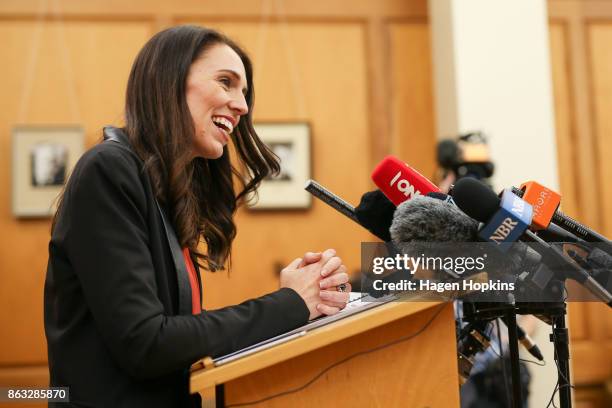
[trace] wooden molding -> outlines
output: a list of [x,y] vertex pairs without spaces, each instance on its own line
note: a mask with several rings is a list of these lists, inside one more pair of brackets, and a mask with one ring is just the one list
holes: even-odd
[[331,18],[359,18],[382,17],[411,17],[427,15],[427,0],[389,0],[382,2],[375,2],[368,0],[312,0],[307,2],[299,0],[235,0],[230,2],[218,0],[208,1],[204,3],[200,0],[178,0],[171,2],[160,0],[136,0],[128,2],[117,0],[89,0],[85,2],[78,0],[60,0],[43,2],[36,0],[5,0],[0,3],[0,14],[24,14],[37,15],[41,13],[60,14],[64,16],[90,14],[116,16],[163,14],[194,19],[205,19],[226,16],[238,17],[261,16],[263,11],[270,9],[273,15],[281,11],[282,17],[313,17],[318,19]]

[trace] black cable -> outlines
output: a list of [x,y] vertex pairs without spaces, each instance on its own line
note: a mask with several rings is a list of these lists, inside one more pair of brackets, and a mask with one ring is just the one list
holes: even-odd
[[546,407],[547,408],[551,405],[551,403],[554,408],[558,408],[557,407],[554,401],[554,398],[557,393],[561,388],[566,387],[575,388],[575,386],[571,384],[565,376],[560,369],[557,359],[558,357],[557,351],[555,348],[555,356],[554,361],[557,369],[558,375],[562,377],[562,378],[568,383],[561,386],[559,385],[559,381],[557,381],[556,385],[550,400]]
[[550,399],[547,405],[546,404],[546,408],[549,408],[551,404],[555,407],[554,400],[554,398],[558,390],[559,386],[558,380],[557,382],[554,389]]
[[[562,388],[570,386],[571,385],[566,384],[564,385],[562,385],[558,387],[557,391],[558,393],[561,389]],[[553,406],[556,408],[557,408],[555,404],[553,402]]]
[[566,384],[566,385],[559,386],[558,380],[550,400],[549,401],[546,407],[547,408],[552,404],[554,408],[558,408],[555,403],[554,401],[554,397],[556,394],[561,388],[569,386],[569,385]]
[[566,385],[559,386],[558,381],[553,392],[551,399],[547,405],[546,408],[547,408],[550,406],[551,402],[554,408],[558,408],[555,403],[553,399],[557,392],[562,388],[570,386],[571,385],[566,384]]
[[560,368],[557,360],[558,356],[556,348],[555,351],[555,364],[559,375],[564,379],[567,384],[563,386],[568,386],[573,389],[575,389],[575,386],[571,384],[571,383],[563,373]]
[[[541,362],[533,360],[530,360],[519,358],[519,361],[526,362],[524,363],[529,363],[543,367],[547,365],[545,360],[544,360]],[[502,358],[499,352],[495,350],[495,349],[491,344],[491,349],[495,355],[501,359]]]
[[422,328],[415,333],[373,348],[368,350],[357,352],[342,359],[328,366],[322,370],[311,379],[301,386],[257,400],[233,404],[227,405],[226,408],[246,406],[262,403],[278,397],[287,395],[301,391],[309,386],[330,370],[356,357],[372,353],[394,345],[414,338],[424,332],[431,324],[443,309],[447,305],[443,303]]
[[[566,387],[570,387],[570,389],[575,389],[575,388],[563,373],[560,368],[558,360],[558,355],[556,347],[555,346],[554,353],[554,359],[555,365],[557,369],[558,375],[559,376],[567,383],[559,386],[559,381],[558,379],[556,388],[553,393],[553,399],[555,395],[562,388]],[[553,408],[557,408],[554,402],[553,400]]]
[[529,360],[518,358],[520,359],[518,360],[526,363],[530,363],[539,366],[543,367],[546,366],[546,361],[544,360],[541,362],[533,360]]

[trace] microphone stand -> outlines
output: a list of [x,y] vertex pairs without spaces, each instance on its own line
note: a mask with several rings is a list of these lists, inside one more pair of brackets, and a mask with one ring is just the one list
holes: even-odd
[[552,325],[552,332],[550,339],[554,346],[555,361],[558,367],[558,381],[560,408],[572,408],[571,395],[569,356],[569,333],[565,322],[566,308],[565,301],[552,303],[533,303],[527,302],[507,303],[463,302],[463,309],[465,321],[486,322],[502,318],[507,326],[509,345],[509,353],[511,369],[511,385],[512,389],[511,408],[521,408],[522,397],[521,386],[520,363],[516,316],[518,314],[526,315],[533,314]]
[[[522,397],[520,375],[520,363],[518,345],[518,338],[516,318],[516,310],[515,305],[508,303],[470,302],[463,302],[464,320],[474,322],[488,322],[499,318],[503,319],[507,327],[508,334],[511,370],[511,385],[512,389],[511,400],[511,408],[521,408]],[[503,362],[503,351],[500,357]]]
[[[536,288],[540,288],[542,296],[548,298],[549,302],[516,302],[516,310],[517,314],[532,314],[552,325],[552,332],[550,339],[554,346],[554,358],[557,366],[559,399],[561,408],[568,408],[572,406],[571,399],[569,334],[566,323],[567,305],[564,297],[565,283],[568,279],[573,279],[580,283],[601,301],[609,306],[612,306],[612,294],[596,280],[591,277],[588,271],[601,266],[607,267],[608,257],[604,252],[600,251],[604,259],[599,261],[601,265],[588,257],[582,261],[580,257],[570,251],[566,254],[554,245],[548,252],[544,246],[544,242],[534,235],[532,245],[540,246],[540,251],[544,256],[545,263],[552,265],[552,269],[547,269],[545,265],[541,265],[524,283],[533,284]],[[565,273],[555,273],[555,265],[562,264],[566,267],[559,268]],[[575,262],[568,262],[567,257]]]
[[[559,399],[561,408],[572,408],[571,398],[569,334],[566,322],[567,305],[565,301],[565,284],[568,279],[572,279],[580,283],[601,301],[612,308],[612,294],[587,272],[593,270],[603,266],[608,270],[607,258],[598,262],[587,257],[585,267],[581,266],[578,258],[571,253],[565,254],[557,247],[550,247],[536,236],[531,244],[537,248],[542,256],[542,261],[518,276],[517,283],[521,285],[514,295],[518,298],[508,303],[472,303],[472,312],[471,321],[490,320],[501,317],[505,319],[508,329],[510,358],[512,379],[512,408],[520,407],[521,400],[520,377],[520,361],[518,353],[516,314],[535,315],[552,326],[552,333],[549,338],[554,347],[554,359],[557,366]],[[523,295],[527,295],[535,290],[538,296],[539,302],[521,301]],[[464,308],[464,316],[470,322],[470,308]],[[576,263],[568,262],[568,257]]]
[[565,301],[557,303],[517,303],[517,312],[520,314],[532,314],[544,319],[552,325],[552,332],[549,337],[554,347],[554,358],[556,362],[558,374],[558,380],[559,400],[561,408],[571,408],[572,405],[571,398],[570,369],[569,358],[570,360],[569,341],[569,331],[566,325],[567,303]]
[[504,319],[507,326],[509,341],[509,347],[511,367],[512,389],[512,404],[513,408],[521,408],[522,395],[521,394],[520,370],[517,327],[515,307],[508,307],[504,313]]
[[[554,343],[555,359],[557,361],[559,373],[559,390],[561,405],[561,407],[571,407],[571,390],[569,360],[570,356],[569,349],[569,332],[566,326],[565,318],[565,309],[562,314],[557,316],[553,319],[553,333],[550,340]],[[564,309],[567,304],[563,303]]]

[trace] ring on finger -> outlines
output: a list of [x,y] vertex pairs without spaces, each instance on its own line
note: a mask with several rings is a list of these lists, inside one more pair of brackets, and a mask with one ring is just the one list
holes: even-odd
[[343,283],[341,284],[336,287],[337,291],[341,292],[345,292],[347,290],[347,286],[346,283]]

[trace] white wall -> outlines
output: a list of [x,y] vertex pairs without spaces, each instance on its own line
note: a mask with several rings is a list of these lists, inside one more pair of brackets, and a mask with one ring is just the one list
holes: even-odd
[[[434,73],[437,138],[451,137],[469,131],[482,130],[489,138],[492,159],[496,167],[493,181],[496,191],[529,180],[535,180],[557,191],[558,183],[553,107],[552,84],[549,51],[548,26],[545,0],[429,0],[429,12],[431,27]],[[547,338],[551,328],[540,323],[535,337],[547,360],[547,367],[529,366],[532,376],[530,407],[545,407],[556,383],[557,374],[554,362],[552,345]]]
[[550,66],[546,4],[545,0],[430,0],[430,11],[435,77],[436,124],[438,137],[447,137],[473,130],[483,130],[490,138],[491,153],[496,166],[495,185],[500,188],[534,179],[553,189],[558,189],[551,72]]

